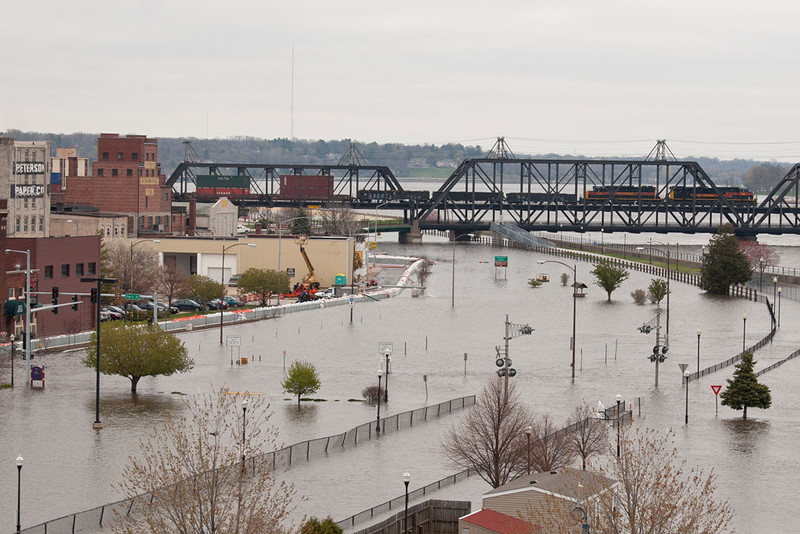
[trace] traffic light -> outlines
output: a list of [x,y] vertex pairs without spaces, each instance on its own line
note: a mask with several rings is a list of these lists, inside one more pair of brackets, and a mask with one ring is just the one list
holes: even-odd
[[[52,301],[51,301],[53,305],[58,305],[59,290],[58,286],[53,286],[52,291]],[[58,308],[52,308],[51,310],[53,314],[57,314],[58,312]]]
[[78,300],[78,295],[73,295],[72,298],[72,300],[74,304],[72,305],[72,309],[77,311],[78,309],[78,305],[77,303],[79,299]]
[[91,304],[92,303],[97,303],[98,299],[98,295],[97,288],[91,288],[90,297]]

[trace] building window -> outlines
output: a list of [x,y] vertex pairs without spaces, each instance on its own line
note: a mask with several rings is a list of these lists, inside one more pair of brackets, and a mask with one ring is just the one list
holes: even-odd
[[88,266],[88,274],[91,275],[95,275],[96,273],[96,263],[94,262],[89,262],[87,268]]
[[100,176],[104,176],[104,170],[103,168],[99,168],[98,170],[97,168],[97,175]]
[[164,194],[164,200],[165,202],[168,201],[168,194],[166,191]]
[[39,231],[42,232],[44,231],[44,216],[40,216],[39,219]]
[[115,226],[114,229],[114,236],[117,236],[118,234],[118,227]]
[[24,198],[23,204],[24,208],[26,208],[27,210],[29,203],[27,196],[26,198]]
[[68,264],[62,264],[61,267],[61,274],[62,278],[68,278],[70,275],[70,265]]
[[133,170],[129,168],[129,169],[126,170],[126,175],[129,176],[133,176]]
[[119,169],[116,168],[112,169],[112,176],[118,176],[118,170]]
[[35,209],[36,207],[36,198],[34,197],[35,198],[31,198],[31,208]]
[[102,155],[102,159],[107,160],[109,159],[109,153],[107,152],[103,152]]
[[84,274],[84,264],[82,263],[77,263],[75,267],[75,275],[78,276],[83,276]]
[[152,228],[153,224],[153,218],[152,216],[148,216],[148,227]]
[[138,161],[138,153],[134,153],[136,152],[132,153],[132,157],[131,159],[135,161]]
[[147,209],[149,202],[149,197],[146,196],[145,199],[145,206]]
[[28,216],[24,216],[23,219],[23,230],[24,232],[28,232],[28,222],[29,224]]
[[155,224],[160,226],[161,218],[160,216],[156,216],[155,220]]
[[106,227],[106,235],[109,236],[111,235],[111,231],[110,227]]
[[140,216],[139,219],[139,228],[144,228],[144,216]]
[[44,275],[46,279],[52,279],[53,277],[53,265],[46,265],[44,269]]
[[123,154],[122,152],[118,152],[117,154],[117,158],[118,160],[122,160],[124,155]]
[[21,218],[18,216],[17,215],[15,222],[15,230],[16,232],[20,232],[21,230]]

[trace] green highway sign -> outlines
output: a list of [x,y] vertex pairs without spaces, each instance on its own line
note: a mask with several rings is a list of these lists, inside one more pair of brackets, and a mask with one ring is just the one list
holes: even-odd
[[140,294],[125,294],[125,299],[130,300],[140,300],[141,298]]

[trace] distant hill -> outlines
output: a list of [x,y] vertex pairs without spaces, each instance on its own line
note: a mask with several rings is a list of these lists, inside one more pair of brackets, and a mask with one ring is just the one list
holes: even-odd
[[[261,139],[252,137],[237,137],[227,139],[159,138],[159,159],[162,164],[162,171],[168,176],[185,157],[185,141],[190,141],[194,150],[203,161],[285,164],[336,164],[352,143],[349,139],[328,141],[318,140]],[[485,156],[489,147],[467,146],[461,144],[429,145],[408,145],[393,143],[381,144],[373,143],[357,143],[358,149],[369,164],[388,166],[397,177],[447,177],[462,160]],[[91,133],[56,134],[52,133],[27,132],[11,129],[3,134],[21,140],[49,140],[53,147],[77,148],[79,156],[88,158],[93,161],[97,156],[97,138],[99,134]],[[746,159],[722,160],[715,158],[696,158],[696,160],[718,185],[743,185],[745,175],[750,168],[766,162]],[[518,157],[545,157],[545,155],[532,155],[516,153]],[[547,157],[562,157],[549,153]],[[576,156],[562,156],[571,159]]]

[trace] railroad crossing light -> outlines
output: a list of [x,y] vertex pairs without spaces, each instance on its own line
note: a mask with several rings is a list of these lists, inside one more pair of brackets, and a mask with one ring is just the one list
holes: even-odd
[[505,376],[507,371],[505,368],[500,368],[502,369],[498,369],[497,374],[501,377]]
[[72,305],[72,309],[77,311],[78,309],[78,295],[73,295],[72,298],[72,300],[74,304]]
[[652,327],[646,324],[643,324],[642,326],[638,328],[639,332],[641,333],[648,334],[651,332],[652,328]]
[[508,375],[509,377],[513,377],[516,375],[516,371],[514,368],[510,368],[509,370],[508,368]]
[[496,360],[496,366],[499,367],[504,367],[505,363],[503,358],[499,358],[497,359]]
[[520,329],[521,334],[526,335],[531,335],[533,331],[532,327],[528,325],[523,325]]

